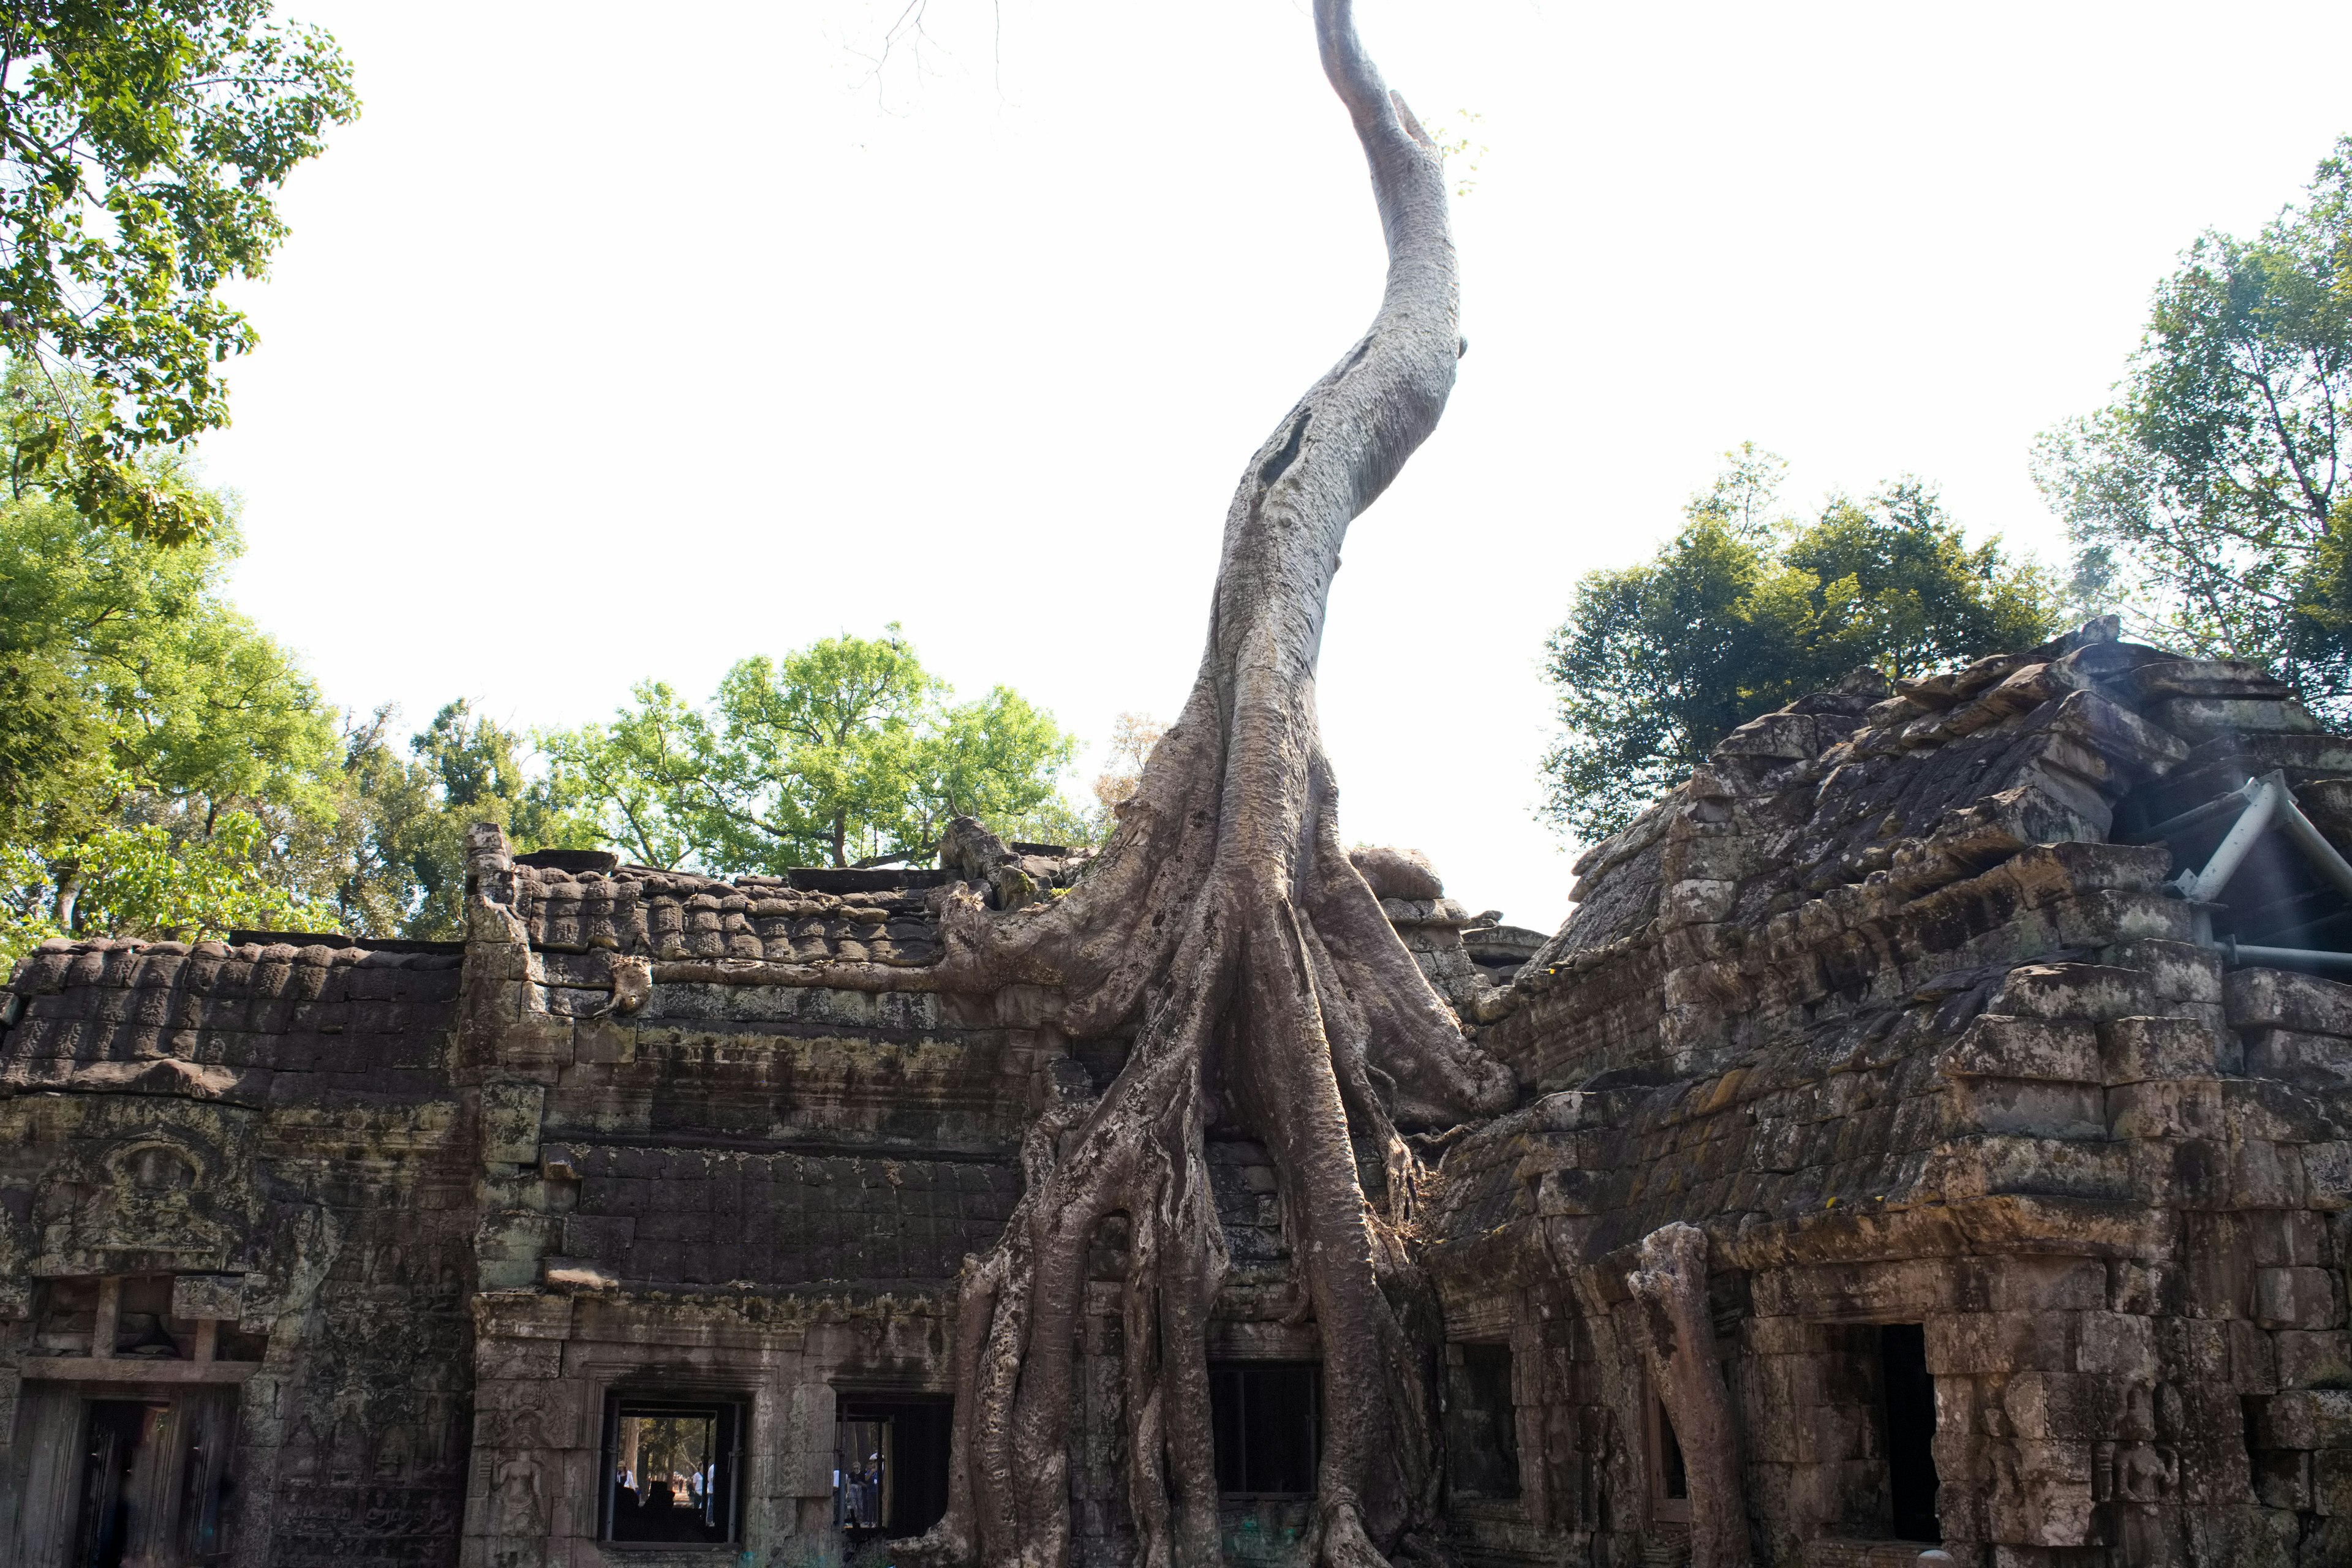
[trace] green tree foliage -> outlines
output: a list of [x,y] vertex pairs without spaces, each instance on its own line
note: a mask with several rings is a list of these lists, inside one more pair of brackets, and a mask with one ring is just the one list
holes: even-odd
[[261,276],[285,229],[274,196],[291,169],[321,149],[326,128],[357,115],[349,65],[323,30],[272,21],[270,0],[19,0],[0,8],[0,347],[55,384],[56,395],[13,403],[11,476],[18,491],[44,478],[84,512],[144,539],[173,543],[205,530],[216,518],[140,459],[227,423],[226,391],[216,366],[256,341],[247,320],[218,297],[224,281]]
[[[9,721],[0,724],[0,960],[49,935],[212,936],[236,927],[435,937],[458,933],[467,824],[485,818],[509,825],[526,846],[581,830],[541,805],[522,776],[516,736],[454,702],[403,751],[391,742],[392,711],[340,721],[289,652],[233,608],[223,589],[240,546],[228,498],[203,489],[175,451],[141,457],[142,481],[215,520],[202,532],[175,546],[96,520],[52,484],[37,481],[0,502],[0,692]],[[5,384],[12,407],[47,385],[19,361]]]
[[550,770],[540,809],[594,822],[598,837],[639,862],[665,867],[689,864],[718,872],[779,871],[793,866],[925,859],[949,817],[969,813],[1011,831],[1076,825],[1078,814],[1057,805],[1056,784],[1076,746],[1047,715],[1005,687],[961,705],[893,626],[883,638],[831,637],[776,659],[754,656],[730,668],[708,709],[696,709],[662,683],[642,684],[611,722],[540,736]]
[[474,711],[462,699],[444,706],[425,730],[409,738],[404,756],[389,737],[395,710],[382,707],[364,721],[346,723],[337,822],[322,857],[320,880],[330,883],[341,929],[365,935],[450,941],[463,935],[467,828],[476,822],[498,822],[518,849],[589,842],[593,827],[548,808],[544,786],[528,778],[521,758],[522,737]]
[[2343,421],[2352,416],[2352,136],[2321,164],[2304,198],[2248,241],[2209,231],[2183,255],[2179,270],[2158,286],[2146,334],[2109,407],[2047,432],[2036,445],[2035,479],[2072,531],[2083,586],[2124,599],[2159,637],[2196,651],[2273,663],[2315,705],[2352,713],[2352,584],[2345,536],[2352,522],[2341,476]]
[[1545,760],[1546,816],[1585,842],[1607,836],[1697,764],[1732,728],[1868,665],[1899,678],[2043,638],[2057,605],[2040,569],[2006,560],[1997,540],[1971,548],[1927,486],[1906,478],[1863,501],[1834,496],[1810,524],[1776,511],[1782,460],[1748,445],[1730,453],[1714,487],[1687,505],[1684,529],[1645,563],[1590,573],[1579,585],[1569,617],[1548,641],[1548,674],[1557,689],[1562,739]]
[[[14,952],[48,933],[91,932],[155,935],[320,918],[320,904],[287,872],[295,843],[334,816],[332,720],[292,658],[226,603],[220,583],[238,547],[233,523],[217,497],[204,498],[216,523],[201,541],[173,549],[96,521],[58,495],[38,491],[0,504],[0,685],[17,699],[0,751],[0,949]],[[147,460],[155,486],[196,493],[168,458]]]

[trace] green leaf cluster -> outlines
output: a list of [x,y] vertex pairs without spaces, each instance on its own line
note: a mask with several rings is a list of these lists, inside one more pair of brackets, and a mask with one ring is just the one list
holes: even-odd
[[16,495],[37,482],[140,540],[177,542],[205,531],[218,518],[140,458],[227,424],[226,391],[216,366],[256,342],[249,321],[218,295],[226,280],[262,276],[286,228],[274,198],[291,169],[321,150],[326,129],[358,114],[349,64],[322,29],[273,21],[270,0],[15,0],[0,9],[0,347],[52,383],[54,396],[11,400],[11,477]]
[[[454,702],[404,750],[393,743],[388,709],[362,721],[329,706],[289,651],[236,611],[226,596],[226,576],[240,552],[233,498],[204,488],[174,450],[137,458],[142,483],[215,520],[202,534],[173,545],[116,527],[43,485],[0,500],[0,961],[49,936],[112,935],[192,940],[242,927],[445,938],[461,929],[466,826],[481,818],[505,823],[527,845],[584,830],[543,808],[524,778],[516,736]],[[20,360],[10,364],[1,409],[48,395],[52,384]]]
[[1590,573],[1579,584],[1569,616],[1547,642],[1547,674],[1556,689],[1561,739],[1545,759],[1545,816],[1586,843],[1608,836],[1696,765],[1731,729],[1867,665],[1896,677],[2042,640],[2060,607],[2054,589],[2038,566],[2009,561],[1997,540],[1971,547],[1929,487],[1912,478],[1895,481],[1863,501],[1834,495],[1810,523],[1777,510],[1783,460],[1748,444],[1730,453],[1715,485],[1686,506],[1685,528],[1645,563]]
[[[0,735],[0,952],[12,952],[47,934],[93,931],[156,935],[317,915],[321,906],[282,869],[301,835],[334,814],[332,717],[289,654],[226,604],[220,583],[238,547],[231,507],[218,495],[200,498],[217,523],[204,540],[171,548],[96,521],[61,497],[38,492],[0,503],[0,690],[11,711]],[[167,456],[144,466],[157,487],[200,494]]]
[[947,819],[977,815],[1003,831],[1076,826],[1079,814],[1059,802],[1058,783],[1076,747],[1049,715],[1005,687],[961,704],[893,625],[883,637],[831,637],[779,658],[749,657],[728,670],[708,707],[696,708],[663,682],[642,683],[610,722],[539,735],[549,773],[537,804],[548,815],[593,823],[597,837],[639,863],[663,867],[691,865],[718,873],[777,872],[797,865],[927,860]]
[[2302,199],[2249,240],[2209,231],[2183,254],[2179,269],[2158,287],[2144,338],[2110,406],[2045,433],[2036,445],[2034,477],[2073,534],[2079,587],[2125,602],[2150,636],[2196,652],[2273,664],[2314,704],[2338,716],[2352,714],[2352,515],[2343,481],[2344,421],[2352,416],[2352,136],[2322,163]]

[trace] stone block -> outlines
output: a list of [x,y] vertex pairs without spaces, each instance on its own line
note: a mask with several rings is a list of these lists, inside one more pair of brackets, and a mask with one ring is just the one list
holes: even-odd
[[2163,846],[2129,846],[2108,843],[2068,842],[2042,845],[2021,853],[2001,867],[2001,875],[2014,882],[2035,907],[2101,889],[2157,892],[2170,873],[2170,851]]
[[1737,881],[1689,878],[1668,886],[1661,901],[1661,919],[1670,926],[1717,922],[1728,918],[1734,909],[1739,885]]
[[2181,658],[2144,664],[2129,672],[2128,679],[2133,692],[2145,701],[2177,698],[2250,698],[2280,699],[2290,695],[2289,689],[2263,667],[2250,662]]
[[536,1164],[546,1089],[538,1083],[502,1083],[485,1084],[481,1091],[481,1159],[486,1166],[505,1163]]
[[2137,970],[2145,974],[2163,1005],[2156,1011],[2177,1014],[2180,1003],[2218,1005],[2224,1000],[2223,957],[2214,949],[2185,941],[2129,940],[2100,949],[2099,957],[2103,963]]
[[2124,1380],[2107,1376],[2028,1371],[2011,1377],[2002,1392],[2002,1407],[2012,1436],[2023,1440],[2114,1441],[2126,1423],[2129,1386]]
[[2281,1330],[2272,1336],[2275,1356],[2277,1383],[2284,1388],[2352,1387],[2352,1334],[2340,1330],[2314,1331]]
[[2137,1181],[2129,1152],[2136,1145],[2091,1140],[2070,1141],[2015,1133],[1986,1132],[1935,1146],[1924,1160],[1918,1183],[1927,1193],[1954,1201],[2000,1194],[2092,1198],[2111,1201],[2130,1197]]
[[2056,1548],[2092,1545],[2093,1498],[2091,1452],[2088,1443],[2020,1440],[1990,1446],[1995,1485],[1988,1502],[1988,1522],[1997,1541],[2007,1544]]
[[1991,1003],[1990,1013],[2028,1018],[2093,1022],[2165,1012],[2149,976],[2137,970],[2096,963],[2027,964],[2011,972]]
[[2198,1363],[2216,1372],[2226,1366],[2230,1384],[2242,1394],[2268,1394],[2279,1389],[2273,1336],[2244,1319],[2231,1318],[2221,1324],[2227,1360]]
[[2073,1313],[2013,1311],[1930,1314],[1924,1322],[1927,1370],[1936,1377],[1981,1375],[2038,1370],[2061,1373],[2074,1370]]
[[2314,1209],[2335,1213],[2352,1206],[2352,1142],[2331,1141],[2303,1145],[2300,1153],[2305,1177],[2305,1200]]
[[2101,889],[2051,905],[2048,910],[2059,943],[2070,947],[2103,947],[2120,942],[2143,940],[2187,942],[2194,937],[2193,913],[2183,900],[2157,892]]
[[2007,1311],[2105,1311],[2107,1308],[2107,1269],[2097,1258],[2028,1255],[1992,1259],[1962,1259],[1958,1273],[1979,1269],[1986,1276],[1980,1296],[1990,1310]]
[[2301,1162],[2294,1146],[2284,1146],[2266,1139],[2254,1138],[2233,1142],[2227,1146],[2227,1190],[2234,1206],[2259,1209],[2279,1209],[2302,1206],[2304,1195]]
[[2074,1325],[2076,1340],[2074,1363],[2079,1372],[2124,1378],[2152,1379],[2158,1372],[2158,1361],[2152,1317],[2095,1310],[2078,1313]]
[[2261,1267],[2318,1267],[2324,1264],[2325,1224],[2316,1214],[2305,1210],[2267,1210],[2250,1213],[2244,1216],[2244,1234],[2252,1260]]
[[2151,1079],[2212,1076],[2218,1069],[2218,1037],[2193,1020],[2173,1016],[2116,1017],[2098,1026],[2100,1053],[2105,1081],[2113,1086]]
[[481,1340],[476,1344],[475,1362],[477,1382],[551,1379],[561,1376],[563,1342],[552,1340]]
[[2260,1028],[2248,1031],[2244,1037],[2243,1071],[2248,1075],[2275,1079],[2310,1090],[2339,1093],[2352,1088],[2352,1041],[2341,1037],[2280,1028]]
[[2289,1390],[2248,1402],[2257,1442],[2262,1447],[2276,1449],[2352,1449],[2352,1390]]
[[2315,733],[2320,728],[2315,719],[2298,703],[2289,700],[2253,697],[2199,695],[2159,699],[2149,705],[2148,717],[2173,733],[2198,743],[2226,735],[2260,732],[2277,733]]
[[245,1279],[244,1275],[182,1274],[173,1279],[171,1312],[174,1318],[195,1320],[211,1319],[235,1321],[242,1315]]
[[2107,1135],[2108,1114],[2100,1088],[2088,1084],[1969,1077],[1957,1081],[1952,1091],[1955,1126],[1999,1133],[2024,1134],[2063,1140],[2097,1139]]
[[2256,1496],[2265,1506],[2307,1511],[2313,1508],[2313,1454],[2305,1450],[2263,1450],[2253,1456],[2253,1474]]
[[2225,1133],[2221,1090],[2218,1080],[2208,1079],[2163,1081],[2147,1080],[2116,1086],[2105,1091],[2105,1130],[2116,1139],[2189,1138],[2217,1138]]
[[2326,1330],[2336,1326],[2340,1319],[2334,1279],[2328,1270],[2313,1268],[2265,1268],[2256,1271],[2254,1300],[2256,1321],[2267,1329]]
[[1942,1070],[1951,1075],[2085,1084],[2100,1082],[2103,1070],[2098,1030],[2086,1025],[2053,1022],[2043,1018],[1987,1014],[1972,1021],[1945,1058]]
[[2311,1457],[2312,1484],[2311,1511],[2333,1517],[2352,1516],[2352,1450],[2337,1448],[2316,1451]]
[[2223,998],[2230,1026],[2242,1030],[2283,1029],[2305,1033],[2352,1037],[2352,985],[2300,973],[2267,969],[2241,968],[2227,974]]

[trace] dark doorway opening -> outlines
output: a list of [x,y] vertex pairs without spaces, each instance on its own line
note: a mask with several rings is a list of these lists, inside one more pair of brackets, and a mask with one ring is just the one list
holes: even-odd
[[947,1398],[836,1396],[835,1521],[854,1542],[919,1535],[944,1516],[947,1502],[952,1401]]
[[83,1463],[80,1510],[76,1557],[77,1568],[121,1568],[135,1533],[146,1537],[153,1533],[146,1505],[154,1488],[142,1469],[152,1470],[168,1410],[167,1404],[132,1401],[100,1401],[90,1404]]
[[1209,1369],[1215,1466],[1219,1492],[1230,1496],[1302,1497],[1313,1494],[1320,1436],[1319,1366],[1312,1363],[1216,1364]]
[[1519,1496],[1520,1479],[1512,1386],[1512,1356],[1505,1344],[1459,1344],[1447,1347],[1445,1430],[1449,1473],[1454,1495],[1464,1499],[1513,1500]]
[[1933,1447],[1937,1420],[1934,1382],[1927,1370],[1922,1324],[1893,1324],[1881,1327],[1879,1346],[1885,1405],[1885,1433],[1893,1534],[1901,1540],[1934,1542],[1942,1540],[1937,1508],[1937,1482]]
[[1667,1500],[1686,1502],[1689,1497],[1685,1460],[1672,1419],[1663,1404],[1658,1402],[1655,1413],[1659,1443],[1659,1466],[1661,1495]]
[[233,1428],[231,1400],[216,1392],[91,1401],[85,1406],[72,1563],[75,1568],[120,1568],[126,1563],[160,1568],[218,1562],[225,1556],[224,1504],[232,1486],[226,1468]]
[[607,1398],[604,1426],[605,1540],[617,1542],[728,1544],[737,1537],[743,1406],[732,1401],[688,1401],[614,1394]]

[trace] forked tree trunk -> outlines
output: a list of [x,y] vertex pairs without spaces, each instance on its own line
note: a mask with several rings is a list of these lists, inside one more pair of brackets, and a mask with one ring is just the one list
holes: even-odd
[[1672,1420],[1685,1462],[1692,1526],[1690,1568],[1745,1568],[1753,1562],[1740,1488],[1737,1436],[1728,1392],[1720,1370],[1708,1289],[1708,1246],[1703,1230],[1677,1222],[1654,1230],[1641,1243],[1638,1268],[1626,1276],[1627,1287],[1643,1309],[1647,1331],[1646,1358],[1651,1382]]
[[[1348,0],[1316,0],[1321,60],[1366,150],[1390,258],[1385,292],[1372,329],[1297,404],[1251,460],[1228,514],[1204,660],[1182,714],[1156,748],[1109,846],[1080,885],[1055,905],[996,915],[965,894],[944,910],[946,983],[986,986],[1032,979],[1066,990],[1066,1030],[1082,1038],[1140,1019],[1128,1063],[1099,1100],[1073,1100],[1043,1117],[1024,1147],[1027,1190],[996,1249],[968,1263],[960,1292],[950,1509],[915,1552],[947,1563],[1061,1568],[1070,1546],[1068,1442],[1088,1243],[1106,1216],[1126,1217],[1125,1460],[1141,1564],[1213,1564],[1219,1550],[1203,1331],[1227,1266],[1202,1150],[1212,1122],[1236,1121],[1264,1142],[1278,1173],[1302,1320],[1310,1313],[1321,1341],[1325,1420],[1311,1561],[1367,1568],[1435,1502],[1433,1410],[1398,1319],[1423,1300],[1397,1231],[1409,1215],[1416,1163],[1397,1126],[1447,1124],[1508,1106],[1514,1081],[1465,1039],[1345,854],[1335,821],[1336,789],[1317,731],[1313,682],[1328,595],[1345,532],[1437,424],[1458,360],[1457,287],[1440,153],[1360,48]],[[1375,1213],[1359,1176],[1355,1142],[1385,1152],[1385,1213]]]

